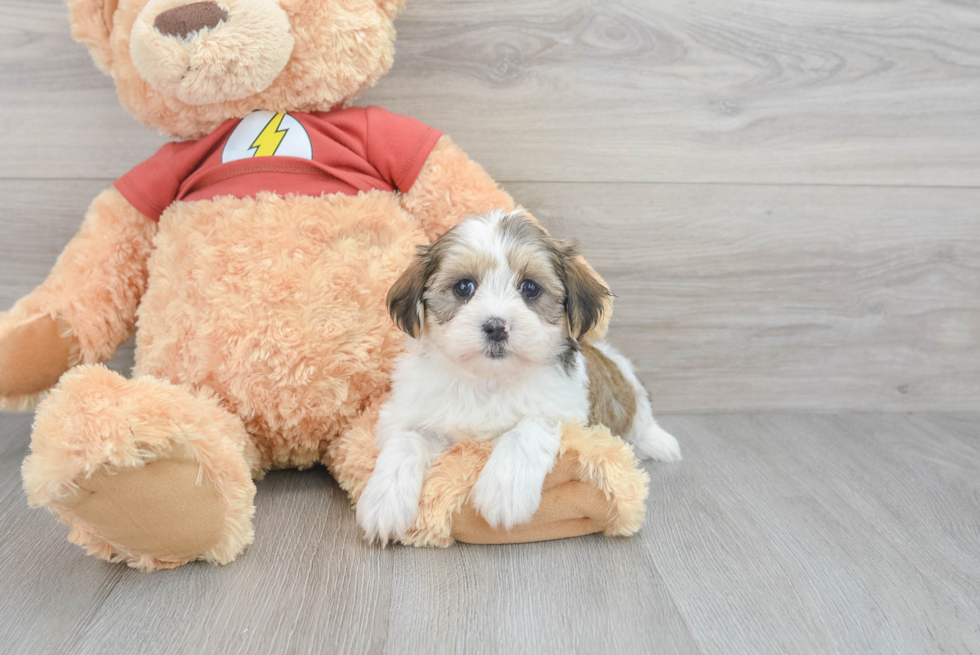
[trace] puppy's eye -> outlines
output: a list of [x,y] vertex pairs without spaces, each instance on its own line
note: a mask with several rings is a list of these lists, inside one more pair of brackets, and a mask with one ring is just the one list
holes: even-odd
[[535,299],[540,293],[540,288],[534,281],[526,279],[520,283],[520,289],[524,298],[529,299]]
[[476,290],[476,285],[474,281],[469,279],[461,279],[454,285],[453,289],[456,296],[462,299],[467,299],[473,296]]

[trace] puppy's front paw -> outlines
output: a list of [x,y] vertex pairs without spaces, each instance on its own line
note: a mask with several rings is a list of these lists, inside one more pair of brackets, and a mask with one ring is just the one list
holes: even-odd
[[674,462],[682,459],[679,443],[674,437],[655,423],[650,423],[640,436],[634,440],[634,449],[637,456],[641,459],[652,459],[664,462]]
[[491,457],[478,479],[472,491],[472,504],[492,528],[503,527],[506,531],[517,525],[529,522],[540,505],[543,477],[509,469],[504,460],[496,460]]
[[382,480],[373,475],[357,502],[356,513],[357,522],[364,531],[366,539],[370,542],[377,540],[383,545],[395,540],[400,540],[415,521],[418,510],[419,494],[414,494]]

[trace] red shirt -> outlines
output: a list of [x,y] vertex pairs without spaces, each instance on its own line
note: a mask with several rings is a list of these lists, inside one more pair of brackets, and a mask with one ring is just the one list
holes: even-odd
[[219,196],[252,197],[263,191],[314,196],[336,193],[355,195],[359,192],[377,189],[406,192],[412,185],[442,133],[415,120],[375,107],[356,107],[329,112],[277,114],[269,111],[257,111],[242,119],[230,119],[201,141],[170,143],[115,182],[116,189],[140,212],[156,222],[172,202],[212,199]]

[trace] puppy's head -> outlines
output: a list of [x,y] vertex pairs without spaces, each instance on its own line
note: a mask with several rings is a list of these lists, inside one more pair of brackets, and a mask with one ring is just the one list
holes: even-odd
[[610,293],[588,270],[571,243],[553,238],[519,212],[509,213],[497,211],[461,222],[432,245],[422,248],[416,260],[392,287],[387,298],[389,311],[397,326],[414,338],[422,338],[449,360],[473,374],[484,377],[500,377],[539,367],[558,355],[568,344],[568,338],[578,340],[599,321]]

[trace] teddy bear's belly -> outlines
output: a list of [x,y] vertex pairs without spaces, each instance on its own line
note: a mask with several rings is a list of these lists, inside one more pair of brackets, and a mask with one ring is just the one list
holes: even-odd
[[150,262],[148,287],[139,310],[135,375],[148,374],[199,389],[214,389],[228,409],[243,418],[267,467],[304,466],[319,460],[322,443],[334,437],[373,400],[386,391],[392,360],[401,349],[402,339],[386,313],[385,297],[390,286],[407,266],[417,245],[426,237],[389,192],[371,192],[353,196],[231,198],[175,204],[163,215]]

